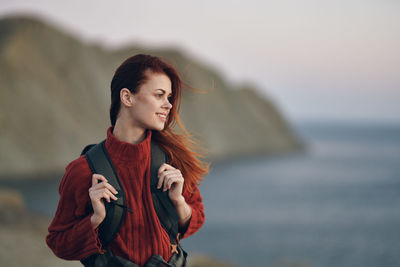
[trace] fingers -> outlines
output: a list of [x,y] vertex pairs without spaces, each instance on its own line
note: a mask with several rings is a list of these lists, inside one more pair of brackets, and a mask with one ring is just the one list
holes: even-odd
[[166,163],[163,163],[160,167],[158,171],[158,175],[159,175],[165,171],[166,170],[174,170],[176,169],[172,166]]
[[118,192],[113,186],[106,182],[101,182],[103,183],[100,183],[90,188],[93,190],[97,190],[105,188],[107,189],[114,194],[118,194]]
[[[160,189],[162,186],[164,182],[165,184],[164,180],[168,177],[171,177],[171,175],[175,175],[175,171],[173,170],[164,170],[163,172],[159,173],[158,178],[159,176],[159,179],[157,184],[157,188]],[[161,167],[160,168],[161,170]]]
[[171,188],[171,186],[175,183],[182,183],[183,185],[184,179],[180,171],[180,170],[173,168],[174,169],[165,170],[161,173],[159,175],[159,179],[157,184],[157,188],[159,189],[162,187],[163,187],[163,191],[165,191]]
[[110,199],[116,200],[118,199],[110,190],[106,188],[101,188],[103,189],[94,190],[90,190],[89,193],[90,198],[95,201],[98,201],[103,198],[106,199],[107,202],[109,202],[112,200]]
[[102,175],[98,174],[93,174],[92,177],[92,186],[93,186],[99,183],[99,179],[102,182],[108,182],[106,178]]
[[106,215],[105,205],[102,200],[103,199],[109,203],[113,200],[119,199],[114,195],[118,193],[114,187],[108,183],[107,179],[103,175],[97,174],[92,174],[92,185],[89,189],[89,195],[91,202],[94,214],[91,218],[91,222],[94,227],[97,227],[104,219]]
[[93,174],[92,177],[92,187],[89,188],[89,195],[92,201],[98,201],[103,198],[108,202],[112,201],[111,200],[111,199],[115,200],[119,199],[113,194],[118,194],[118,192],[113,186],[109,184],[107,180],[103,175],[97,174]]
[[[114,194],[118,194],[118,192],[112,185],[108,183],[107,179],[102,175],[98,174],[93,174],[92,177],[92,187],[88,189],[90,190],[95,190],[103,188],[106,188]],[[97,182],[100,180],[101,180],[101,182]]]
[[178,183],[182,181],[183,183],[183,177],[175,176],[177,177],[170,177],[172,178],[168,179],[167,180],[164,184],[164,191],[169,190],[174,183]]

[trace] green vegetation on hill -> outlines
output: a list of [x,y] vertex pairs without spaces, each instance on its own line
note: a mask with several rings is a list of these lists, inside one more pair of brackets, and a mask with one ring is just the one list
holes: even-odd
[[0,175],[15,174],[29,174],[62,170],[66,164],[77,156],[84,145],[102,140],[109,124],[108,114],[109,102],[109,85],[115,69],[126,58],[138,53],[146,53],[161,56],[177,67],[182,75],[184,82],[195,88],[209,92],[202,94],[185,91],[180,114],[186,126],[208,148],[210,160],[221,160],[242,155],[252,155],[258,153],[280,153],[300,148],[300,144],[283,118],[271,102],[257,93],[255,89],[248,86],[240,87],[228,84],[218,72],[173,49],[148,49],[144,47],[134,46],[112,51],[104,49],[99,45],[86,44],[74,37],[35,18],[22,17],[0,18],[0,151]]

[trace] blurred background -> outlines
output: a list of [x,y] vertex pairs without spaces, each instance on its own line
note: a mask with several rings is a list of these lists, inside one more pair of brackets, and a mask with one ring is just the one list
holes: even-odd
[[78,156],[84,145],[104,139],[108,125],[109,87],[113,72],[124,59],[139,52],[158,55],[177,67],[186,83],[207,93],[184,92],[181,115],[186,126],[209,151],[207,160],[212,163],[211,171],[200,187],[205,206],[206,222],[198,233],[182,242],[189,254],[191,266],[375,266],[400,266],[400,52],[400,2],[392,0],[306,1],[177,1],[76,1],[61,2],[44,0],[28,1],[0,0],[0,232],[0,264],[6,266],[79,266],[79,262],[68,262],[57,259],[45,245],[46,229],[57,207],[59,183],[66,165]]

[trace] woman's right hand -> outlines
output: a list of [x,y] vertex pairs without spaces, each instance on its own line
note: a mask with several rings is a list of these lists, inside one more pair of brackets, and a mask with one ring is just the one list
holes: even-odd
[[102,199],[104,198],[108,203],[112,200],[110,199],[117,200],[117,196],[113,195],[118,193],[113,186],[110,185],[107,180],[103,175],[97,174],[92,174],[92,185],[89,189],[89,195],[93,209],[94,213],[91,217],[91,223],[94,229],[98,227],[105,218],[106,214],[105,206]]

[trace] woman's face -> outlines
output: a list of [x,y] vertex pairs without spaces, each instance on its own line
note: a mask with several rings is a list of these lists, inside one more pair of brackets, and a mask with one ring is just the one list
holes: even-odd
[[160,73],[154,73],[150,71],[145,72],[147,78],[149,79],[138,88],[138,92],[132,95],[134,99],[134,103],[130,110],[131,117],[135,125],[144,129],[163,130],[172,106],[169,101],[171,96],[171,81],[167,75]]

